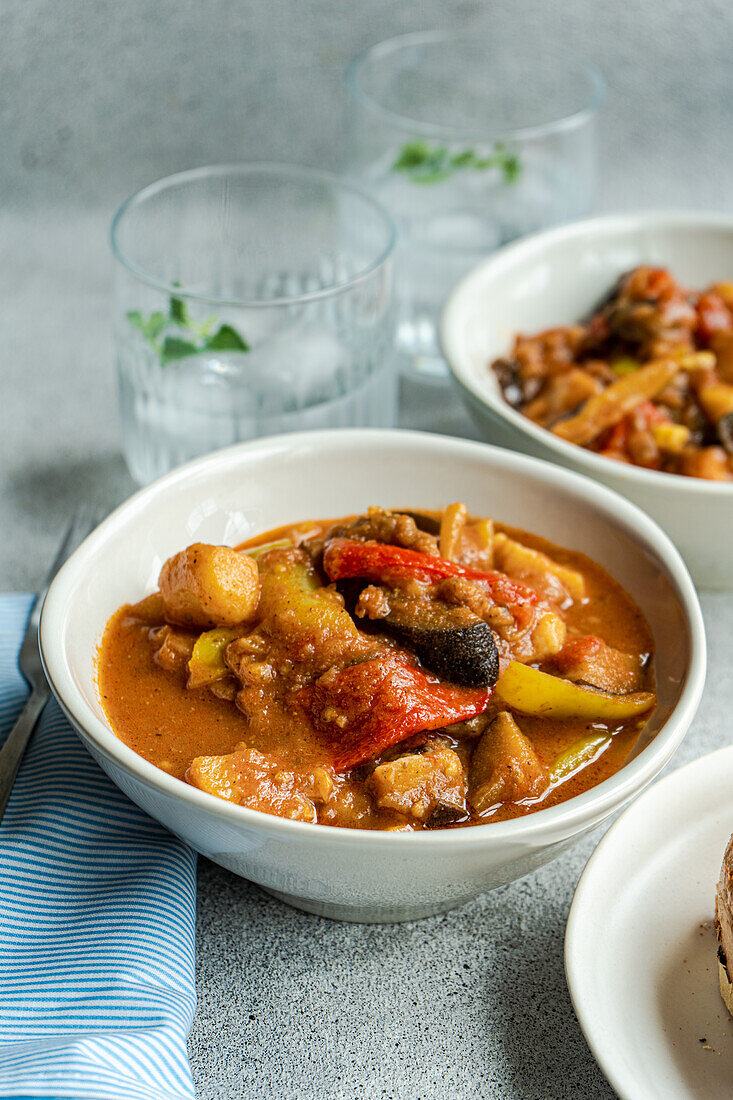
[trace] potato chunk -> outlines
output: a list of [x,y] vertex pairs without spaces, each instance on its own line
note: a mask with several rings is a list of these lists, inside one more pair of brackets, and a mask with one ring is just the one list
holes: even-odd
[[367,785],[373,796],[378,808],[397,811],[422,822],[429,818],[439,803],[449,805],[463,811],[465,805],[465,779],[460,758],[452,749],[439,747],[426,753],[406,755],[378,766],[369,778]]
[[527,659],[534,661],[544,660],[560,652],[564,645],[567,634],[567,628],[564,619],[557,613],[553,611],[546,611],[538,616],[536,622],[531,631],[531,654]]
[[547,772],[528,738],[524,736],[509,712],[500,712],[483,735],[474,752],[470,765],[468,794],[469,802],[475,811],[481,813],[500,803],[520,800],[540,795],[549,785]]
[[259,595],[257,563],[250,557],[227,547],[196,543],[166,561],[160,573],[159,584],[165,605],[166,615],[169,620],[186,625],[206,629],[218,626],[231,627],[250,620],[256,612]]
[[227,755],[195,758],[190,765],[186,778],[191,785],[225,800],[267,813],[286,818],[314,823],[317,819],[316,806],[327,803],[334,792],[334,778],[332,769],[322,766],[310,771],[291,771],[276,760],[248,747],[244,743],[237,746],[233,752]]

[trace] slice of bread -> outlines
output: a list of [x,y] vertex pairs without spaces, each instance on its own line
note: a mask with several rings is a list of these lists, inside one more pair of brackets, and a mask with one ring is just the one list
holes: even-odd
[[733,1015],[733,985],[729,979],[726,965],[718,958],[718,969],[719,987],[721,995],[731,1015]]
[[729,1011],[733,1016],[733,931],[733,837],[731,837],[726,850],[721,870],[721,874],[716,893],[715,926],[718,942],[718,972],[720,993]]

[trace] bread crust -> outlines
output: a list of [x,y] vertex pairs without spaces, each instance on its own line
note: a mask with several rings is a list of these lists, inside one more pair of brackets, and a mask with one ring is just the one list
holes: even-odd
[[733,1016],[733,987],[728,966],[728,958],[733,959],[733,837],[731,837],[725,853],[716,895],[715,918],[714,922],[718,943],[718,976],[720,993],[729,1011]]
[[722,997],[730,1014],[733,1015],[733,985],[729,979],[727,969],[723,962],[718,958],[718,967],[719,989]]

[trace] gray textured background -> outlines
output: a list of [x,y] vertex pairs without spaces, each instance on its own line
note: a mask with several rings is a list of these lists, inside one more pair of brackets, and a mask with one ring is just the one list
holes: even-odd
[[[37,586],[68,509],[84,497],[111,506],[133,488],[120,458],[109,328],[111,267],[106,236],[111,211],[133,188],[172,171],[208,161],[270,158],[338,168],[345,111],[343,73],[348,60],[362,48],[393,33],[472,21],[487,26],[507,51],[520,41],[568,44],[603,70],[610,89],[602,119],[600,210],[680,206],[733,211],[732,171],[733,7],[727,0],[607,0],[603,3],[544,0],[431,0],[400,4],[392,0],[207,0],[122,0],[0,0],[0,329],[3,338],[0,383],[0,583],[5,589]],[[564,983],[561,944],[572,891],[596,837],[533,876],[442,918],[387,928],[338,925],[292,911],[204,861],[200,870],[198,956],[200,1008],[191,1041],[192,1064],[201,1098],[390,1097],[609,1097],[611,1093],[581,1037]],[[709,596],[703,601],[715,662],[704,707],[675,763],[681,763],[724,742],[718,715],[733,704],[725,681],[725,656],[733,623],[733,599]],[[473,430],[456,405],[436,409],[429,392],[407,392],[403,423],[469,435]]]

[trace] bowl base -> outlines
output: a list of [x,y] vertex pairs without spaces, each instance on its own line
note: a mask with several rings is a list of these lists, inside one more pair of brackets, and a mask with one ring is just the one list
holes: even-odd
[[355,923],[389,924],[422,919],[450,911],[470,901],[474,895],[454,901],[422,906],[408,906],[380,907],[339,904],[299,897],[260,885],[263,891],[278,900],[297,909],[332,920]]

